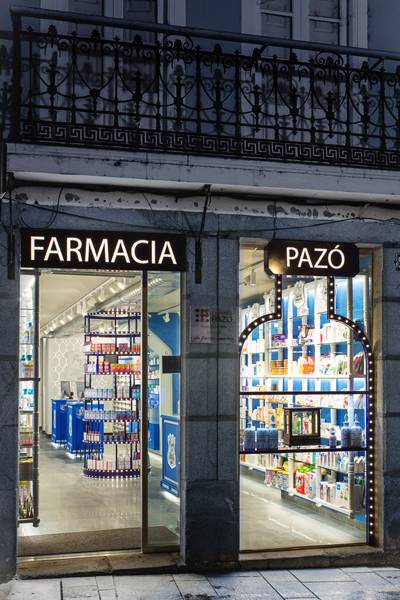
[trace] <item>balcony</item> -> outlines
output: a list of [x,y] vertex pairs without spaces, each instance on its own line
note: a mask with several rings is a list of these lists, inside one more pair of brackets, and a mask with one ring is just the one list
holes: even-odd
[[400,169],[400,55],[285,41],[152,24],[132,23],[98,17],[89,21],[81,16],[38,10],[13,10],[12,62],[4,51],[0,52],[0,77],[4,79],[1,103],[6,110],[2,117],[3,135],[9,141],[39,144],[87,146],[149,152],[183,153],[245,159],[287,161],[386,169]]

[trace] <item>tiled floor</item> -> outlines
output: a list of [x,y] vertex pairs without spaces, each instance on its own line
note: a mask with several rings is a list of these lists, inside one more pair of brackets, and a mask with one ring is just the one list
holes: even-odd
[[[64,553],[68,552],[122,549],[136,547],[140,544],[141,506],[140,480],[108,481],[84,478],[82,474],[82,462],[69,459],[64,450],[54,448],[47,437],[42,434],[40,442],[40,527],[35,528],[30,524],[23,524],[18,529],[20,555]],[[241,476],[241,550],[260,550],[265,549],[267,539],[269,549],[276,547],[283,548],[353,543],[365,541],[365,530],[352,526],[351,520],[339,521],[331,511],[319,513],[312,510],[312,504],[303,507],[283,499],[279,490],[265,486],[259,474],[243,469]],[[174,497],[162,491],[160,486],[161,470],[161,460],[151,452],[152,469],[149,475],[149,527],[163,527],[173,538],[179,528],[179,505]],[[77,533],[100,530],[108,533],[118,530],[111,548],[108,544],[109,536],[104,537],[103,533],[96,536],[75,535],[73,541],[64,539],[62,535],[53,542],[43,537],[52,534]]]
[[325,600],[400,600],[400,569],[377,567],[348,567],[348,568],[247,571],[211,575],[196,574],[117,576],[79,577],[60,579],[32,580],[15,580],[7,584],[0,585],[0,600],[212,600],[296,600],[314,599]]
[[[41,547],[40,537],[50,534],[77,533],[96,530],[109,531],[118,530],[118,539],[124,543],[119,548],[133,548],[140,544],[141,513],[141,491],[139,479],[119,480],[99,480],[83,477],[83,463],[78,460],[70,460],[63,449],[55,449],[48,438],[42,435],[40,441],[40,527],[35,528],[30,524],[23,524],[18,529],[20,555],[31,553],[25,551],[25,540],[34,536],[35,549],[32,554],[49,554],[65,552],[65,544],[55,541],[50,550],[47,548],[48,542],[44,542],[44,551]],[[160,486],[161,470],[161,459],[151,452],[150,459],[152,469],[149,475],[149,522],[150,528],[162,527],[171,532],[172,539],[178,528],[179,506],[174,497],[163,492]],[[77,548],[68,548],[67,552],[104,550],[103,539],[99,535],[99,548],[85,547],[85,535],[82,534]],[[139,535],[133,536],[132,529],[138,529]],[[155,534],[150,529],[150,536]]]
[[308,546],[327,546],[335,544],[340,545],[365,542],[365,528],[361,522],[348,519],[338,520],[334,512],[329,510],[321,513],[313,510],[314,505],[307,501],[301,506],[283,498],[280,490],[265,485],[263,479],[259,473],[250,473],[242,468],[240,482],[240,546],[242,551],[251,550],[264,550],[268,540],[268,549],[277,548],[286,548]]

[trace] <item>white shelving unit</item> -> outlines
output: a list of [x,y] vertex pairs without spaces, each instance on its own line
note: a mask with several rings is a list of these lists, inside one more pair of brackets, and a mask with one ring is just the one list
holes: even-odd
[[[287,321],[286,338],[282,337],[278,345],[274,344],[273,334],[283,334],[283,321],[264,323],[258,327],[259,339],[248,338],[242,350],[241,363],[241,391],[247,395],[241,395],[240,416],[241,435],[250,419],[268,425],[271,409],[302,405],[318,407],[329,409],[329,426],[335,426],[338,442],[340,442],[340,429],[338,425],[338,411],[347,409],[351,423],[354,413],[354,400],[357,394],[346,394],[346,391],[358,389],[362,392],[366,387],[365,375],[353,375],[354,350],[350,331],[344,324],[326,320],[327,309],[326,290],[323,278],[304,282],[305,305],[296,316],[293,309],[295,288],[291,286],[283,290],[284,317]],[[359,499],[354,492],[355,478],[366,474],[354,472],[355,452],[350,452],[346,470],[321,465],[318,453],[314,461],[315,493],[314,497],[298,493],[295,486],[295,476],[300,464],[304,464],[300,452],[286,454],[288,482],[287,491],[289,497],[299,497],[314,504],[332,509],[352,517],[361,510]],[[346,311],[348,318],[353,319],[353,281],[358,281],[362,291],[360,298],[363,309],[362,319],[365,325],[368,321],[368,281],[366,275],[361,274],[352,280],[338,280],[337,285],[346,286]],[[331,484],[344,477],[348,484],[348,505],[344,507],[325,500],[319,496],[320,487],[326,476]],[[273,470],[273,455],[241,454],[241,466],[255,470]],[[294,319],[298,319],[300,327],[305,330],[308,322],[313,323],[312,342],[299,344],[293,331]],[[242,331],[256,317],[253,306],[248,306],[241,310],[241,327]],[[298,360],[311,355],[314,361],[314,371],[309,373],[301,372]],[[314,302],[309,304],[315,308],[311,320],[306,309],[308,294],[314,294]],[[337,360],[338,352],[339,344],[346,344],[346,352]],[[326,440],[328,436],[324,423],[320,437]],[[362,396],[362,405],[365,419],[365,395],[359,394],[358,401]],[[326,355],[330,356],[333,362],[330,366]],[[343,395],[329,394],[343,390]],[[255,407],[259,418],[253,419]],[[264,307],[260,304],[260,314],[264,314]],[[326,382],[330,382],[330,391],[326,390]],[[265,396],[259,395],[263,391],[271,393]],[[321,391],[321,396],[314,394]],[[259,392],[253,396],[252,392]]]

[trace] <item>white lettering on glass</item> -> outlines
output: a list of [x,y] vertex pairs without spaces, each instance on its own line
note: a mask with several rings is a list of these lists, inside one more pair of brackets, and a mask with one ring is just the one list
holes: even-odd
[[38,241],[42,241],[46,238],[43,236],[32,236],[31,238],[30,251],[30,260],[35,260],[35,255],[36,251],[42,251],[44,250],[44,246],[39,246],[35,243]]
[[138,240],[132,244],[131,249],[131,254],[133,261],[139,264],[148,264],[150,260],[143,260],[137,257],[136,253],[136,249],[138,245],[148,245],[150,241],[146,240]]
[[91,239],[90,237],[86,239],[85,256],[85,262],[89,262],[90,258],[90,253],[97,264],[100,260],[101,256],[104,252],[104,262],[107,263],[109,262],[109,250],[108,239],[103,239],[97,251],[93,243],[92,237]]
[[67,259],[66,257],[67,262],[71,261],[71,255],[73,252],[76,256],[79,262],[83,262],[82,256],[80,251],[82,247],[82,241],[78,238],[72,237],[68,237],[67,240]]
[[177,263],[170,241],[166,241],[163,246],[158,262],[158,264],[162,264],[164,259],[167,258],[171,259],[172,262],[175,266]]
[[48,260],[50,255],[55,254],[57,255],[60,261],[60,262],[64,262],[64,258],[60,248],[59,243],[56,237],[51,237],[50,240],[44,259],[45,262],[49,261]]

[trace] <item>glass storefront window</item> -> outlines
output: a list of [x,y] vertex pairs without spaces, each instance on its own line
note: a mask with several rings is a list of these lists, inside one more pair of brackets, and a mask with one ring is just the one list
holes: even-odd
[[[240,447],[241,525],[241,551],[253,550],[364,543],[367,539],[366,432],[367,426],[367,378],[364,346],[359,336],[341,320],[329,318],[328,309],[328,279],[324,277],[286,277],[282,278],[282,312],[280,320],[275,317],[249,330],[241,354]],[[264,272],[263,252],[266,241],[242,243],[240,273],[241,332],[258,317],[274,312],[277,301],[275,294],[275,279]],[[372,255],[362,250],[360,258],[360,272],[353,278],[335,278],[335,313],[352,321],[367,334],[371,329],[370,293],[371,285]]]

